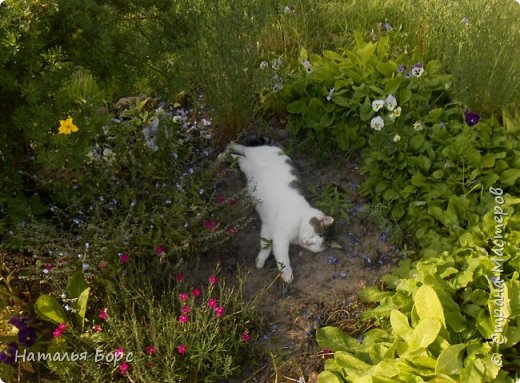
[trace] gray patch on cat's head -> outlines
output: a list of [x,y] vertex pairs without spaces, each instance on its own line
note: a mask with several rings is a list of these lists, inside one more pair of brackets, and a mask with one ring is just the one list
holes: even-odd
[[326,230],[325,226],[322,223],[317,217],[312,217],[309,222],[313,228],[315,232],[319,235],[321,235],[325,234]]

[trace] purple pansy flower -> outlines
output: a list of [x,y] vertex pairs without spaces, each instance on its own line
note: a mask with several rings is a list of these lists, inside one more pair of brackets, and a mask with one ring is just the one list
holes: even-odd
[[26,327],[19,331],[18,335],[18,339],[20,343],[27,347],[31,347],[36,342],[37,334],[34,328],[30,327]]
[[406,69],[406,65],[402,64],[397,68],[397,72],[399,73],[403,73]]
[[12,325],[18,329],[21,330],[27,327],[28,325],[28,318],[20,318],[16,316],[14,316],[7,322],[11,325]]
[[471,127],[477,125],[479,121],[480,117],[480,115],[479,113],[467,110],[467,111],[464,112],[465,121],[467,125]]

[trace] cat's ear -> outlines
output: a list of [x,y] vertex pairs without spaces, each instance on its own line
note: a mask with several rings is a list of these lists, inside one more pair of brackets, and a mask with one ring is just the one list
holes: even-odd
[[334,220],[334,218],[329,216],[324,216],[319,219],[320,223],[325,227],[327,227],[333,224]]

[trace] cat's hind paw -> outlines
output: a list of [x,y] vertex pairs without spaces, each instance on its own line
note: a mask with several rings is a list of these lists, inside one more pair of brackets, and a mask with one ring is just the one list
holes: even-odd
[[282,280],[286,283],[290,283],[292,282],[294,278],[293,279],[293,274],[291,269],[287,269],[281,272],[281,276]]

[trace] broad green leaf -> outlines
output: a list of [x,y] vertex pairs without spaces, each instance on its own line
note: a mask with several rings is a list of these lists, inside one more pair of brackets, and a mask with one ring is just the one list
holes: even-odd
[[357,48],[356,54],[360,59],[361,63],[364,65],[368,62],[373,55],[376,49],[377,45],[377,44],[369,42],[365,44],[364,45],[364,46],[358,49]]
[[438,319],[445,327],[445,321],[443,309],[442,305],[434,289],[427,285],[422,285],[417,291],[414,297],[414,306],[420,319],[423,320],[428,318],[431,319]]
[[448,375],[458,375],[463,367],[463,363],[462,352],[466,349],[467,345],[465,344],[457,344],[448,347],[442,351],[439,355],[435,368],[435,372]]
[[364,301],[369,302],[379,302],[386,297],[388,297],[392,295],[392,293],[387,291],[382,291],[375,287],[370,287],[363,289],[359,294],[359,295]]
[[331,126],[334,121],[335,113],[323,113],[320,120],[320,126],[324,128]]
[[68,282],[66,290],[67,294],[70,299],[78,298],[83,291],[89,287],[89,286],[85,280],[83,273],[79,271],[70,276]]
[[411,183],[416,186],[422,186],[426,184],[426,177],[424,177],[421,173],[417,173],[413,175],[411,179]]
[[344,380],[340,379],[338,376],[333,373],[329,371],[322,371],[318,376],[318,383],[344,383]]
[[396,69],[396,65],[390,62],[381,62],[376,65],[376,69],[382,74],[387,77],[390,77],[395,73]]
[[[401,78],[399,77],[394,77],[390,79],[386,82],[385,88],[385,92],[388,94],[396,94],[401,84]],[[402,100],[398,98],[398,103],[402,104]]]
[[339,351],[348,351],[360,346],[357,340],[349,336],[342,330],[336,327],[331,326],[327,326],[321,328],[317,330],[316,335],[316,340],[318,344],[321,348],[325,348],[329,349],[334,352]]
[[343,368],[349,370],[353,370],[356,372],[365,372],[372,366],[357,358],[346,352],[339,351],[334,354],[336,363]]
[[295,114],[304,114],[307,109],[307,105],[306,101],[302,99],[303,100],[298,100],[291,103],[287,105],[286,110],[287,108],[287,112]]
[[339,96],[334,95],[332,98],[332,101],[336,104],[345,107],[350,107],[351,105],[351,100],[345,97],[341,96],[337,95]]
[[425,141],[425,136],[421,134],[415,134],[410,141],[410,148],[415,151],[421,151],[422,147],[423,148]]
[[66,313],[57,300],[53,297],[45,294],[40,296],[37,300],[35,304],[35,310],[38,316],[45,320],[47,320],[56,324],[65,323],[67,322],[67,318]]
[[417,326],[413,331],[413,338],[416,344],[421,348],[427,348],[430,344],[434,342],[437,337],[442,326],[441,322],[437,319],[433,318],[427,318],[421,320]]
[[336,52],[334,51],[329,50],[325,50],[324,52],[323,50],[323,56],[326,58],[340,62],[345,60],[345,58]]
[[410,90],[405,88],[401,88],[399,91],[399,99],[400,105],[404,105],[405,104],[411,99],[412,93]]
[[308,54],[307,50],[303,47],[300,50],[298,60],[299,63],[301,64],[307,60],[308,60]]
[[77,302],[79,321],[80,328],[81,332],[83,332],[84,322],[88,301],[89,296],[90,288],[86,288],[88,289],[83,290],[79,297],[78,298]]
[[408,317],[399,311],[397,310],[392,310],[390,317],[390,322],[393,332],[400,337],[405,340],[407,340],[411,334],[413,329],[409,326]]
[[501,175],[501,182],[504,184],[508,186],[514,185],[516,181],[520,176],[520,169],[508,169],[504,171],[503,171]]

